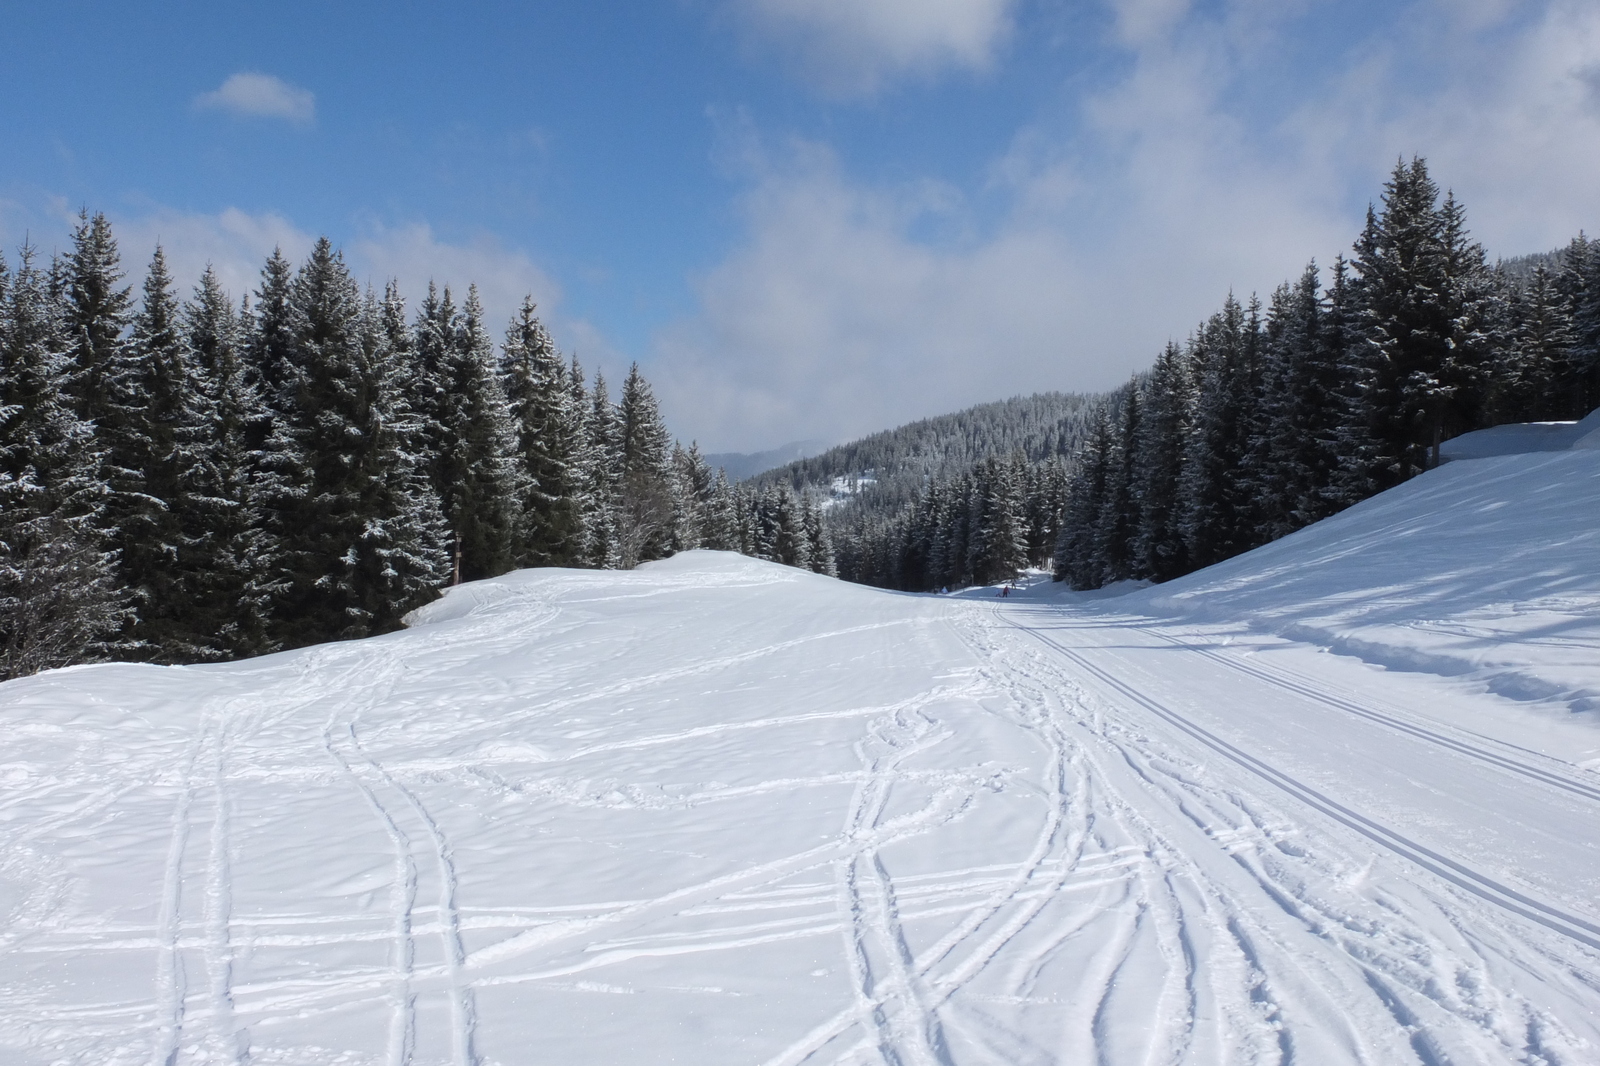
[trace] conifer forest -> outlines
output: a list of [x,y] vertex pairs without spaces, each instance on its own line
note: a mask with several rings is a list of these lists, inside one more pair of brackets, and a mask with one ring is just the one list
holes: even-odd
[[[1559,252],[1494,263],[1468,234],[1463,206],[1431,179],[1424,159],[1398,163],[1347,258],[1339,257],[1325,274],[1314,262],[1262,301],[1231,296],[1181,344],[1168,343],[1149,370],[1063,420],[1059,455],[995,452],[961,470],[930,478],[908,501],[881,501],[867,491],[829,513],[840,577],[912,592],[1005,581],[1025,566],[1047,567],[1078,590],[1125,580],[1165,581],[1221,561],[1302,528],[1437,465],[1440,443],[1462,432],[1510,422],[1577,419],[1600,405],[1600,244],[1580,234]],[[794,464],[790,478],[804,483],[804,464]]]
[[831,554],[817,503],[782,489],[738,489],[670,437],[648,383],[634,366],[613,402],[607,383],[559,354],[528,299],[496,344],[474,288],[462,300],[432,287],[412,314],[397,287],[363,292],[330,242],[322,239],[298,268],[276,252],[264,265],[258,291],[234,303],[209,269],[189,296],[181,298],[158,247],[135,296],[107,219],[83,214],[67,252],[44,263],[28,245],[0,269],[0,680],[88,660],[200,663],[385,632],[448,585],[530,566],[628,567],[695,546],[734,550],[831,573]]
[[1128,579],[1167,580],[1281,537],[1436,465],[1444,439],[1502,422],[1579,418],[1600,403],[1600,244],[1579,236],[1561,253],[1493,264],[1468,233],[1463,209],[1418,159],[1397,165],[1347,259],[1308,268],[1262,301],[1231,297],[1182,344],[1169,343],[1149,370],[1103,398],[1050,394],[917,424],[736,485],[673,439],[636,365],[613,400],[607,382],[559,353],[528,299],[497,341],[474,288],[463,296],[432,287],[412,309],[394,284],[364,292],[327,239],[297,266],[275,252],[250,295],[227,294],[209,270],[191,293],[180,293],[159,247],[133,285],[105,216],[82,214],[68,250],[46,261],[26,244],[0,266],[0,679],[85,661],[206,662],[390,631],[447,585],[530,566],[624,568],[696,547],[736,551],[863,583],[913,592],[1006,581],[1026,566],[1046,566],[1080,590]]

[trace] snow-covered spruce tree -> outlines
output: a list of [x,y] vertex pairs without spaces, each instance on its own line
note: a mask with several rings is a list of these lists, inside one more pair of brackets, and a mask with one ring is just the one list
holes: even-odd
[[1559,282],[1571,306],[1575,380],[1572,385],[1575,410],[1586,413],[1600,406],[1600,242],[1593,241],[1580,234],[1565,249]]
[[115,362],[121,351],[131,309],[130,289],[119,284],[123,278],[118,247],[107,218],[100,212],[91,217],[84,212],[73,234],[71,251],[61,265],[65,287],[64,326],[68,334],[68,354],[72,363],[71,393],[78,416],[104,433],[116,421],[114,388]]
[[661,418],[658,405],[649,386],[634,363],[625,381],[617,409],[618,504],[617,511],[617,533],[622,568],[629,569],[641,562],[662,558],[671,553],[672,502],[669,465],[671,438]]
[[1439,192],[1421,158],[1399,163],[1385,186],[1382,213],[1371,207],[1352,261],[1360,319],[1363,411],[1372,451],[1364,460],[1376,489],[1390,487],[1436,464],[1441,441],[1477,424],[1483,398],[1485,363],[1490,357],[1483,333],[1492,316],[1492,290],[1481,247],[1467,241],[1462,212],[1452,197],[1438,205]]
[[109,641],[129,617],[115,582],[114,559],[103,543],[105,487],[98,477],[100,462],[91,424],[77,416],[69,400],[73,366],[66,353],[75,343],[69,312],[52,300],[49,282],[34,265],[34,250],[24,245],[14,277],[0,259],[0,680],[61,666],[105,658]]
[[803,499],[802,513],[807,542],[807,552],[811,571],[827,576],[837,576],[837,570],[833,543],[820,504],[808,493]]
[[290,408],[296,370],[294,309],[291,305],[291,289],[294,278],[294,266],[276,247],[263,268],[251,319],[247,324],[246,381],[258,394],[268,417],[250,428],[250,442],[259,448],[266,439],[272,419],[284,415]]
[[788,482],[780,482],[773,490],[769,505],[772,510],[769,522],[772,534],[771,560],[805,570],[811,567],[810,542],[805,525],[802,503]]
[[132,333],[109,361],[105,422],[98,429],[108,456],[104,467],[111,492],[107,502],[112,532],[110,542],[118,554],[118,580],[130,596],[136,615],[124,633],[125,656],[156,662],[179,663],[202,658],[206,635],[192,626],[189,591],[184,580],[188,551],[185,523],[185,479],[199,459],[202,394],[188,350],[188,339],[163,251],[158,246],[148,268],[139,307],[132,320]]
[[670,463],[672,472],[671,487],[673,501],[671,550],[675,552],[710,546],[707,542],[714,487],[714,477],[696,443],[692,442],[687,450],[677,443],[673,445]]
[[523,476],[517,465],[517,428],[497,377],[493,344],[484,325],[481,303],[475,286],[470,288],[452,336],[439,379],[444,396],[439,418],[442,432],[437,458],[435,485],[459,554],[459,580],[472,580],[504,574],[515,565],[515,548],[521,523],[520,503],[525,493]]
[[1507,326],[1511,336],[1510,355],[1498,375],[1489,400],[1493,422],[1542,421],[1580,418],[1589,411],[1579,409],[1583,402],[1583,369],[1579,361],[1570,298],[1560,290],[1552,273],[1542,265],[1536,268],[1524,291],[1516,293],[1509,301]]
[[984,585],[1014,580],[1027,561],[1026,533],[1021,493],[1019,456],[1007,459],[990,456],[978,469],[973,497],[975,508],[974,534],[971,541],[969,570],[974,583]]
[[1102,561],[1105,582],[1111,582],[1144,576],[1135,551],[1137,533],[1141,522],[1141,502],[1137,477],[1139,465],[1138,447],[1141,437],[1141,408],[1139,383],[1135,381],[1125,387],[1116,422],[1112,457],[1107,471],[1105,495],[1096,530],[1096,553]]
[[1140,506],[1139,524],[1131,551],[1140,573],[1154,581],[1164,581],[1188,571],[1188,552],[1182,529],[1183,510],[1182,479],[1193,401],[1188,359],[1179,347],[1170,341],[1158,358],[1144,386],[1144,401],[1138,443],[1137,481]]
[[1114,449],[1112,426],[1104,402],[1095,408],[1090,435],[1079,455],[1077,467],[1070,482],[1066,508],[1053,562],[1054,578],[1068,582],[1075,589],[1097,588],[1104,583],[1106,568],[1098,552],[1097,537],[1100,517],[1104,509]]
[[405,380],[407,406],[415,422],[418,435],[416,442],[436,495],[442,500],[445,492],[443,459],[446,439],[445,423],[447,400],[445,381],[453,347],[458,316],[448,289],[442,291],[430,280],[427,293],[418,309],[410,342],[403,351],[408,367]]
[[1067,471],[1061,456],[1055,455],[1040,463],[1026,466],[1024,474],[1024,497],[1028,566],[1049,567],[1059,532],[1066,499]]
[[921,522],[925,531],[922,538],[924,555],[923,576],[927,588],[938,589],[949,586],[958,579],[954,576],[961,569],[956,560],[964,560],[965,553],[958,544],[951,513],[950,487],[942,482],[933,482],[912,514]]
[[1268,318],[1255,456],[1257,504],[1264,539],[1275,539],[1329,515],[1339,509],[1327,490],[1338,481],[1340,428],[1348,414],[1341,401],[1343,352],[1330,343],[1337,335],[1328,328],[1318,269],[1312,263],[1292,288],[1285,284],[1274,295]]
[[[620,484],[620,430],[617,409],[610,401],[608,386],[602,374],[597,370],[589,397],[587,416],[584,421],[582,467],[584,472],[583,521],[585,536],[585,565],[595,568],[617,568],[624,564],[619,528]],[[582,383],[581,372],[574,359],[572,380]]]
[[522,527],[517,546],[517,565],[575,565],[583,554],[580,459],[565,365],[529,296],[525,300],[507,329],[500,365],[500,378],[516,428],[518,453],[525,494],[521,502]]
[[448,561],[434,498],[420,493],[420,481],[396,427],[394,389],[386,355],[377,347],[382,331],[375,300],[366,307],[340,256],[326,239],[319,240],[291,286],[293,386],[287,393],[287,410],[274,430],[272,459],[282,480],[273,503],[273,523],[283,548],[285,590],[275,613],[275,636],[289,646],[367,635],[396,627],[402,614],[428,600],[447,577]]
[[725,471],[718,468],[701,514],[701,547],[715,550],[730,551],[739,551],[740,541],[737,498],[733,488],[729,485]]
[[277,646],[269,637],[270,609],[278,588],[278,545],[265,526],[264,501],[270,497],[259,453],[250,447],[252,437],[265,418],[259,391],[248,379],[241,324],[211,267],[207,268],[182,314],[196,381],[194,438],[189,444],[193,460],[180,474],[179,514],[183,540],[178,563],[185,629],[197,637],[195,659],[236,659],[271,651]]
[[1196,386],[1196,401],[1184,464],[1183,499],[1183,528],[1191,565],[1202,568],[1259,543],[1252,496],[1245,466],[1250,449],[1259,366],[1260,324],[1253,305],[1248,312],[1230,293],[1222,311],[1212,316],[1195,336],[1191,359]]

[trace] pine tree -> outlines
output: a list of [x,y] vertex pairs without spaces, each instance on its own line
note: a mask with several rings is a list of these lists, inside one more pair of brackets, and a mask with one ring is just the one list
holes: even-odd
[[1212,316],[1197,334],[1190,354],[1197,394],[1185,458],[1183,489],[1183,529],[1191,566],[1206,566],[1248,549],[1258,542],[1252,494],[1245,467],[1253,435],[1252,417],[1258,376],[1259,330],[1257,319],[1229,295],[1222,311]]
[[104,658],[108,641],[130,617],[115,584],[114,557],[103,544],[105,487],[98,477],[100,462],[91,424],[77,415],[68,400],[74,366],[66,354],[79,338],[67,329],[72,314],[52,301],[49,281],[33,266],[34,250],[24,245],[16,274],[11,277],[0,259],[0,679],[22,676],[44,669]]
[[1577,341],[1569,299],[1561,292],[1550,272],[1543,266],[1536,268],[1526,290],[1513,302],[1513,355],[1506,367],[1494,403],[1500,421],[1544,421],[1582,418],[1588,412],[1582,408],[1583,369],[1577,354]]
[[497,376],[492,342],[484,326],[482,308],[475,286],[469,289],[439,376],[444,398],[440,418],[442,432],[435,484],[459,553],[459,576],[462,581],[497,576],[515,566],[524,484],[516,465],[517,431]]
[[72,238],[72,249],[64,264],[65,326],[70,335],[68,352],[73,365],[71,387],[77,415],[103,432],[115,418],[114,373],[129,318],[131,303],[129,288],[119,286],[122,276],[119,251],[106,216],[98,213],[91,217],[82,212]]
[[273,460],[283,484],[274,503],[276,529],[284,548],[286,591],[276,611],[277,637],[290,645],[361,636],[394,628],[404,613],[427,600],[449,572],[436,499],[426,492],[394,426],[392,384],[382,343],[381,310],[373,299],[366,307],[339,254],[324,237],[296,275],[291,291],[293,386],[287,393],[287,412],[275,431]]
[[1068,581],[1073,589],[1099,588],[1105,582],[1106,568],[1098,552],[1097,535],[1100,517],[1104,510],[1114,448],[1112,428],[1104,403],[1095,408],[1090,436],[1077,458],[1077,464],[1069,486],[1068,500],[1053,565],[1055,579]]
[[110,360],[106,422],[101,427],[101,438],[107,448],[113,547],[118,551],[118,579],[131,596],[137,616],[126,632],[126,654],[145,660],[171,663],[191,661],[199,656],[206,637],[190,628],[190,605],[183,579],[187,553],[183,511],[184,481],[196,461],[200,416],[196,404],[200,397],[177,299],[162,250],[158,247],[148,268],[140,306],[132,321],[132,335]]
[[251,384],[244,356],[242,324],[209,266],[183,314],[197,379],[195,405],[198,411],[192,463],[183,473],[180,513],[183,535],[180,576],[187,628],[204,639],[194,657],[205,659],[235,659],[273,650],[276,645],[269,637],[271,604],[284,589],[274,584],[279,566],[277,541],[266,531],[264,502],[276,496],[250,440],[264,421],[264,408],[258,389]]
[[1186,449],[1193,401],[1186,357],[1176,344],[1168,342],[1147,380],[1138,444],[1137,482],[1141,506],[1139,526],[1134,538],[1133,553],[1139,572],[1155,581],[1165,581],[1188,571],[1188,554],[1183,532],[1183,506],[1182,487]]
[[523,526],[519,537],[518,558],[519,565],[572,565],[582,557],[582,523],[579,460],[565,366],[547,330],[536,315],[531,297],[526,299],[507,330],[500,367],[500,378],[517,431],[517,450],[525,493],[521,503]]
[[[584,429],[583,466],[585,471],[584,524],[586,543],[586,565],[597,568],[616,568],[624,565],[619,515],[621,463],[618,412],[610,400],[608,387],[602,374],[597,371],[590,397],[589,410]],[[581,382],[581,376],[574,361],[574,373]]]
[[1564,252],[1560,284],[1571,308],[1573,337],[1573,359],[1576,378],[1572,384],[1573,410],[1586,414],[1600,406],[1600,242],[1592,241],[1580,233]]
[[834,547],[822,509],[809,495],[802,500],[802,518],[807,541],[807,553],[811,570],[815,573],[831,577],[837,575]]
[[1125,388],[1121,409],[1116,425],[1116,438],[1106,481],[1105,496],[1097,524],[1096,553],[1103,562],[1105,581],[1110,582],[1145,576],[1139,568],[1136,552],[1137,536],[1141,522],[1141,502],[1137,477],[1139,466],[1139,444],[1141,437],[1141,413],[1139,384],[1135,382]]
[[738,551],[740,547],[740,536],[737,498],[727,479],[726,472],[718,468],[702,513],[702,547],[713,550]]
[[1018,477],[1019,463],[990,457],[980,466],[973,496],[976,519],[973,523],[975,533],[970,544],[971,561],[969,567],[974,583],[984,585],[1013,581],[1026,563],[1027,550]]
[[1328,305],[1319,290],[1319,273],[1314,263],[1307,266],[1295,287],[1283,286],[1275,293],[1269,317],[1261,399],[1260,435],[1256,443],[1257,466],[1263,474],[1257,484],[1258,502],[1265,539],[1273,539],[1325,517],[1339,508],[1329,490],[1339,481],[1341,428],[1348,414],[1341,400],[1343,354],[1337,346],[1340,333],[1329,329]]
[[1467,241],[1462,209],[1451,197],[1438,207],[1439,192],[1421,159],[1398,164],[1385,188],[1382,214],[1369,207],[1366,226],[1355,247],[1364,367],[1363,408],[1373,448],[1370,477],[1379,489],[1393,485],[1437,464],[1440,443],[1455,433],[1475,427],[1483,399],[1485,364],[1492,359],[1492,340],[1484,331],[1493,323],[1492,297],[1481,247]]
[[672,508],[669,464],[671,440],[650,387],[634,363],[623,386],[617,413],[617,454],[619,462],[618,537],[624,569],[642,562],[663,557],[671,553],[671,526]]
[[[279,248],[275,248],[263,268],[253,312],[253,322],[247,323],[246,382],[259,396],[266,412],[278,415],[286,414],[292,407],[291,396],[297,374],[295,313],[290,301],[295,269]],[[251,443],[259,447],[267,436],[271,417],[251,427]]]
[[687,449],[674,442],[669,463],[670,470],[671,522],[670,550],[674,553],[704,546],[706,517],[712,490],[712,475],[695,442]]

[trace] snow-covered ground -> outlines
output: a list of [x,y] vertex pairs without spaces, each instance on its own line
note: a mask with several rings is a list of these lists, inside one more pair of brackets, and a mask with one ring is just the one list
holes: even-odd
[[1600,451],[1564,451],[1457,461],[1317,527],[1181,582],[1094,599],[1037,583],[1010,597],[888,594],[726,554],[695,552],[629,573],[531,571],[455,589],[403,633],[217,667],[82,667],[0,685],[0,1062],[8,1064],[881,1064],[1600,1063]]

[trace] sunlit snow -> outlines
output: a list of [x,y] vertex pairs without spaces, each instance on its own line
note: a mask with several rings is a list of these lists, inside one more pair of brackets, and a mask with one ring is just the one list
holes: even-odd
[[1463,459],[1276,544],[1180,581],[1108,598],[1075,597],[1040,581],[1013,595],[914,596],[880,592],[733,555],[695,551],[630,573],[532,570],[456,588],[401,633],[215,667],[79,667],[0,685],[0,1060],[8,1064],[715,1064],[1596,1063],[1600,1050],[1600,450]]

